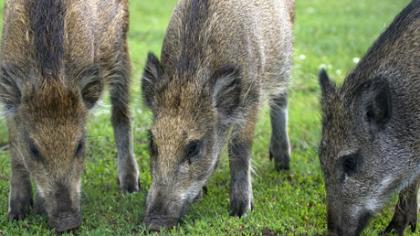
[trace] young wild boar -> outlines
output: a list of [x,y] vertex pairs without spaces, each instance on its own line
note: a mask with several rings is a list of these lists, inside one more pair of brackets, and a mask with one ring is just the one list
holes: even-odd
[[414,231],[417,220],[417,196],[420,174],[420,29],[420,0],[414,0],[400,13],[389,27],[380,37],[353,71],[349,74],[341,88],[336,88],[323,70],[320,75],[322,91],[323,122],[322,139],[320,147],[320,161],[325,176],[328,205],[328,231],[330,235],[358,235],[367,224],[370,217],[382,209],[394,192],[402,190],[393,220],[385,231],[387,233],[394,230],[401,235],[409,224]]
[[252,208],[253,202],[250,169],[252,139],[258,111],[264,96],[269,96],[271,103],[272,137],[270,152],[275,161],[277,169],[287,169],[289,165],[289,143],[287,133],[287,88],[292,60],[292,23],[294,3],[281,0],[181,0],[176,7],[165,38],[160,62],[154,54],[149,54],[142,82],[142,87],[145,103],[153,112],[154,120],[150,135],[151,169],[153,180],[147,199],[145,223],[152,230],[174,226],[185,212],[190,203],[197,197],[216,166],[222,148],[228,140],[231,176],[230,215],[241,216]]
[[46,213],[49,219],[49,223],[58,233],[78,227],[81,223],[80,206],[81,177],[84,159],[83,155],[86,139],[85,125],[89,109],[93,107],[100,96],[105,83],[109,83],[112,106],[112,119],[118,151],[119,165],[119,179],[122,191],[138,191],[138,170],[133,155],[129,109],[128,111],[129,62],[126,39],[128,27],[128,2],[124,0],[117,1],[109,0],[76,0],[72,1],[58,0],[7,0],[5,4],[4,28],[1,46],[1,55],[0,100],[4,104],[9,132],[12,174],[8,217],[12,220],[23,218],[30,210],[32,203],[32,194],[31,179],[35,182],[37,193],[35,204],[36,211]]

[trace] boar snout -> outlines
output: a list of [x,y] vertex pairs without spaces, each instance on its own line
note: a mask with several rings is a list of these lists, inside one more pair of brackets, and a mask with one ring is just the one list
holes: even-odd
[[169,191],[154,190],[156,189],[152,188],[150,189],[148,197],[146,215],[144,219],[144,223],[150,231],[159,231],[164,228],[171,228],[176,226],[184,213],[187,204],[185,200],[179,197],[173,196],[169,196],[164,193]]
[[42,200],[48,214],[49,223],[50,227],[54,228],[57,233],[61,233],[65,232],[79,228],[81,224],[82,219],[80,209],[80,199],[79,192],[80,190],[78,186],[69,186],[62,181],[58,181],[55,187],[55,191],[46,194]]
[[328,234],[326,235],[331,236],[340,236],[344,235],[343,231],[340,225],[336,224],[337,223],[333,220],[328,220]]
[[162,229],[167,228],[171,228],[176,226],[178,222],[179,219],[175,217],[161,216],[152,215],[150,216],[146,216],[144,220],[144,222],[147,227],[149,231],[158,232]]
[[[362,210],[359,212],[351,211],[349,206],[348,208],[336,209],[329,209],[327,218],[328,236],[356,236],[360,234],[367,224],[372,215],[372,213],[366,210]],[[341,213],[340,210],[344,210]]]
[[144,219],[144,223],[150,231],[159,231],[164,228],[171,228],[176,226],[180,218],[178,213],[183,210],[181,210],[176,206],[170,207],[165,207],[165,205],[167,205],[162,202],[156,202],[150,209],[147,213]]
[[327,223],[328,236],[337,236],[342,235],[342,231],[338,224],[337,219],[334,214],[332,210],[328,208]]
[[63,233],[69,231],[74,230],[79,228],[81,224],[81,214],[77,212],[62,212],[64,213],[59,213],[56,217],[52,218],[50,218],[49,223],[50,227],[54,228],[57,233]]

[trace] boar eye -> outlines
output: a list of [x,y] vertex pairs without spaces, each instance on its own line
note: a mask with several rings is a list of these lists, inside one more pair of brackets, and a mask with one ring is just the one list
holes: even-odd
[[80,140],[78,145],[76,149],[75,155],[77,156],[81,156],[84,149],[84,140],[82,140],[84,139]]
[[189,143],[186,148],[186,157],[189,163],[191,163],[193,160],[194,159],[198,157],[201,149],[201,142],[198,140],[194,140]]
[[39,149],[38,149],[33,141],[30,141],[29,146],[30,152],[32,156],[35,160],[39,161],[43,160],[42,159]]
[[156,143],[154,142],[154,138],[152,133],[149,129],[148,133],[149,139],[149,151],[151,156],[156,156],[158,153],[158,149]]
[[344,156],[341,158],[342,162],[342,166],[344,174],[350,176],[356,172],[360,163],[360,155],[357,153],[353,153],[355,154],[352,154]]

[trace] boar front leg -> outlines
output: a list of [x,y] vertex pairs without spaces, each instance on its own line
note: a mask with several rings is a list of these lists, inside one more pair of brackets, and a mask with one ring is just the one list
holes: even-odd
[[11,161],[11,179],[9,199],[9,207],[8,214],[9,220],[19,220],[24,218],[29,212],[33,204],[32,193],[32,188],[31,184],[30,175],[23,163],[22,157],[22,153],[19,149],[18,142],[16,139],[15,121],[9,120],[8,123],[9,129],[9,133]]
[[270,114],[272,129],[270,148],[269,152],[270,160],[274,159],[275,165],[276,170],[289,170],[290,152],[290,148],[288,135],[287,128],[287,120],[288,116],[287,107],[287,94],[282,94],[276,96],[271,99],[270,104]]
[[112,77],[110,85],[110,94],[112,106],[112,123],[114,131],[114,136],[118,151],[118,171],[120,188],[124,192],[135,192],[139,191],[139,181],[138,183],[139,172],[138,167],[134,156],[132,135],[131,124],[131,120],[129,108],[129,98],[130,68],[127,48],[125,47],[119,62],[117,62],[118,67]]
[[37,191],[35,197],[34,205],[33,208],[33,212],[36,214],[43,216],[47,216],[47,213],[45,207],[45,200],[41,195],[39,191]]
[[253,196],[251,180],[251,160],[252,143],[253,137],[257,114],[257,108],[251,108],[252,113],[247,118],[244,126],[239,126],[234,127],[229,147],[230,172],[231,176],[230,209],[230,215],[240,217],[253,208]]
[[399,235],[403,235],[405,230],[409,225],[413,233],[416,229],[416,227],[418,210],[417,199],[418,192],[420,184],[420,177],[416,181],[401,191],[399,195],[399,199],[395,209],[394,215],[390,223],[385,230],[382,235],[386,235],[394,231]]

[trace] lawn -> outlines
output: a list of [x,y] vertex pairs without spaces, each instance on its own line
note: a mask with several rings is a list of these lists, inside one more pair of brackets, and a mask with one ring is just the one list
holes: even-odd
[[[373,42],[409,0],[297,0],[297,16],[294,28],[295,42],[294,68],[290,92],[289,130],[293,151],[290,171],[280,173],[276,172],[268,157],[268,149],[270,133],[270,125],[267,107],[262,110],[255,134],[253,150],[253,163],[254,211],[242,219],[228,216],[229,196],[229,177],[227,155],[223,155],[218,168],[210,180],[208,194],[192,207],[178,228],[163,233],[178,235],[312,235],[326,234],[326,210],[324,185],[317,155],[317,151],[320,135],[319,87],[317,81],[317,73],[320,67],[326,67],[334,80],[341,81]],[[116,154],[110,121],[109,103],[106,95],[90,116],[88,141],[87,164],[83,180],[82,208],[83,212],[83,224],[78,233],[82,235],[136,235],[147,234],[142,223],[146,194],[151,181],[146,132],[151,123],[151,113],[143,106],[139,90],[139,82],[148,50],[159,53],[169,18],[176,0],[159,0],[149,1],[131,0],[131,23],[129,37],[130,51],[133,67],[132,108],[134,119],[134,134],[136,158],[140,167],[142,189],[140,193],[125,195],[120,193],[117,185]],[[10,223],[7,219],[7,202],[9,187],[10,165],[7,143],[7,132],[3,119],[0,125],[0,206],[0,235],[55,235],[48,227],[46,219],[32,214],[23,221]],[[375,235],[383,229],[391,219],[395,198],[379,216],[370,223],[364,235]]]

